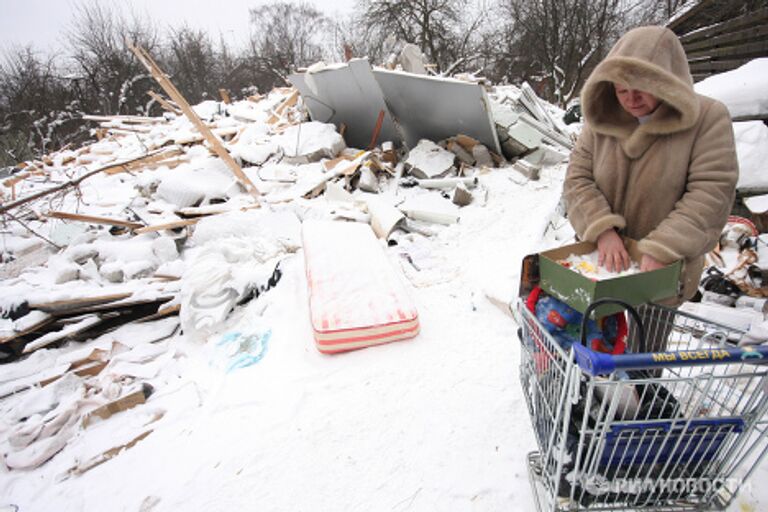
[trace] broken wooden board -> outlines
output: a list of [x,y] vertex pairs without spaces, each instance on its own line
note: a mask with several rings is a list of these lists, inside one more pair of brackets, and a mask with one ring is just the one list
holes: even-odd
[[149,170],[165,165],[170,165],[177,161],[180,163],[186,160],[178,158],[182,157],[186,154],[179,148],[174,147],[156,152],[139,159],[126,164],[121,164],[105,169],[104,173],[110,175],[126,172]]
[[165,110],[174,114],[179,115],[183,115],[180,109],[154,91],[151,90],[146,93],[155,101]]
[[167,123],[167,120],[161,117],[152,117],[129,115],[111,115],[107,116],[101,115],[91,115],[87,114],[82,116],[83,120],[102,122],[111,122],[115,121],[128,123],[131,124],[158,124]]
[[194,219],[182,219],[162,224],[155,225],[142,227],[134,230],[134,234],[141,234],[145,233],[161,231],[166,230],[172,230],[177,229],[196,224],[199,220],[199,217]]
[[128,46],[136,56],[170,97],[181,109],[188,119],[197,129],[211,146],[213,150],[224,162],[230,169],[247,192],[258,198],[261,194],[226,149],[221,142],[202,121],[197,115],[183,96],[148,53],[142,48],[129,44]]
[[143,225],[139,223],[118,219],[96,216],[57,211],[51,211],[46,214],[46,216],[53,218],[96,224],[108,225],[124,227],[131,229],[137,229],[143,227]]
[[22,353],[27,354],[44,347],[65,341],[73,338],[91,329],[102,322],[102,318],[97,315],[89,315],[77,322],[64,326],[60,330],[47,333],[26,344],[23,349]]
[[176,304],[165,308],[161,308],[154,314],[141,319],[136,322],[140,323],[144,323],[153,321],[165,318],[170,316],[179,315],[181,308],[181,304]]
[[290,95],[285,99],[281,103],[278,107],[276,107],[272,114],[266,122],[270,124],[274,124],[278,122],[282,117],[282,116],[287,109],[293,106],[297,103],[299,95],[299,91],[295,88]]
[[5,344],[35,333],[42,330],[54,322],[55,318],[48,314],[38,311],[33,311],[14,322],[14,327],[12,331],[0,331],[0,344]]
[[302,225],[302,231],[309,296],[311,322],[318,350],[328,354],[352,350],[414,337],[419,331],[418,314],[401,278],[390,263],[383,248],[368,225],[354,222],[308,221]]
[[56,315],[60,315],[84,309],[125,299],[131,296],[132,292],[117,293],[105,295],[73,298],[43,303],[31,303],[29,306],[30,309],[42,311]]
[[260,204],[243,205],[242,203],[233,204],[225,203],[218,204],[214,204],[197,207],[187,207],[174,211],[175,214],[186,220],[190,220],[201,217],[215,215],[237,211],[245,211],[260,208]]

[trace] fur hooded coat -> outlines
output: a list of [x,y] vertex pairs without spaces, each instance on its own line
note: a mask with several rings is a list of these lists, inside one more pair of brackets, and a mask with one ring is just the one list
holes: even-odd
[[[662,263],[684,260],[679,301],[692,297],[697,288],[706,253],[714,248],[728,217],[734,198],[738,169],[731,119],[725,105],[715,100],[695,93],[685,53],[676,35],[664,27],[640,27],[625,34],[592,73],[583,87],[581,98],[585,124],[570,159],[564,186],[564,196],[570,221],[581,239],[594,242],[604,230],[614,228],[624,235],[639,241],[639,250]],[[661,104],[643,124],[624,110],[616,98],[613,83],[653,94]]]

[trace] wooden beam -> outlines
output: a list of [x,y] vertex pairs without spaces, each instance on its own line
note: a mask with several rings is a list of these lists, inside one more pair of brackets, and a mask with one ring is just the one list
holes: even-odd
[[127,172],[142,170],[155,166],[162,166],[164,161],[172,162],[176,162],[177,158],[185,154],[182,149],[176,147],[152,154],[137,160],[127,163],[116,164],[103,170],[104,173],[110,175]]
[[95,115],[85,114],[81,116],[83,120],[101,122],[122,122],[130,124],[152,124],[167,123],[167,120],[161,117],[133,116],[135,115],[112,115],[108,116],[102,115]]
[[33,303],[29,304],[29,308],[46,312],[52,314],[60,314],[68,312],[71,310],[114,302],[120,300],[130,297],[133,292],[121,293],[97,296],[82,297],[71,299],[66,299],[43,303]]
[[[667,27],[675,32],[675,28],[683,24],[688,20],[707,8],[712,2],[712,0],[699,0],[699,3],[689,8],[677,17],[673,12],[672,20],[667,23]],[[687,5],[687,2],[684,2],[683,7]]]
[[711,48],[716,48],[734,46],[743,43],[764,40],[768,33],[768,24],[761,25],[747,28],[731,32],[691,43],[684,43],[684,47],[687,54],[700,50]]
[[692,64],[698,61],[715,60],[723,58],[734,59],[743,57],[756,58],[768,56],[768,41],[759,41],[761,42],[742,43],[735,46],[723,47],[716,47],[698,50],[695,52],[688,53],[688,61]]
[[181,109],[179,109],[157,93],[151,90],[146,93],[164,109],[168,111],[177,115],[182,115]]
[[173,100],[177,103],[185,115],[209,143],[216,154],[223,160],[243,186],[247,192],[257,198],[260,196],[260,192],[245,174],[220,141],[202,121],[193,110],[186,100],[152,58],[144,49],[129,43],[129,47],[139,60],[143,64],[169,96]]
[[743,58],[743,59],[703,61],[689,63],[689,66],[692,74],[713,73],[719,73],[735,69],[748,62],[753,59],[747,58]]
[[273,113],[267,121],[269,124],[273,124],[280,120],[283,114],[289,107],[293,106],[297,103],[299,95],[299,90],[294,89],[292,93],[285,99],[281,103],[274,111]]
[[176,305],[165,307],[167,308],[160,308],[157,313],[137,320],[137,323],[144,323],[168,317],[179,314],[181,309],[181,304],[176,304]]
[[176,229],[187,226],[196,224],[200,220],[198,217],[193,219],[184,219],[162,224],[143,227],[134,230],[134,234],[140,234],[159,231],[172,229]]
[[679,37],[683,44],[706,39],[721,34],[726,33],[756,25],[764,24],[768,18],[768,6],[754,11],[708,27],[694,30]]
[[55,317],[48,315],[50,316],[46,316],[36,323],[21,331],[15,332],[8,336],[0,337],[0,344],[5,344],[23,337],[33,333],[48,326],[55,321]]
[[10,203],[0,203],[0,214],[4,213],[12,209],[40,198],[66,189],[70,187],[75,187],[85,180],[95,175],[113,167],[129,164],[143,159],[158,152],[154,152],[147,155],[138,157],[116,164],[111,164],[89,171],[76,179],[70,180],[64,183],[46,190],[39,191],[21,199],[15,200]]
[[101,224],[125,227],[131,229],[137,229],[144,226],[140,223],[104,217],[86,215],[57,211],[51,211],[46,214],[46,216],[59,219],[83,222],[94,224]]

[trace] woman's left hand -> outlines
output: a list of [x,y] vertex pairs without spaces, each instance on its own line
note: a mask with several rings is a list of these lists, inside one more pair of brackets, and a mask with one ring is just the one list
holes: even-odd
[[659,269],[666,265],[657,260],[651,256],[643,253],[640,264],[640,268],[641,272],[644,272]]

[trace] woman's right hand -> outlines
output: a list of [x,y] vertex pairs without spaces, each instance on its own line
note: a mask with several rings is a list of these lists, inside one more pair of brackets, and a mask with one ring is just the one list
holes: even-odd
[[606,230],[598,236],[597,240],[598,252],[598,265],[603,266],[609,271],[614,271],[618,272],[630,268],[630,257],[619,234],[612,228]]

